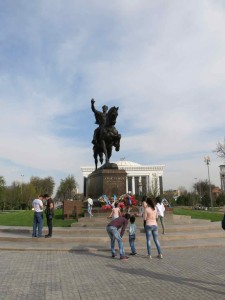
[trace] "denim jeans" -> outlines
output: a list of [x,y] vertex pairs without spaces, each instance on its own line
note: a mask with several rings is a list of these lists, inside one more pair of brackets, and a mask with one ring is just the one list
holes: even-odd
[[33,230],[32,237],[36,237],[37,236],[36,232],[37,230],[37,226],[38,228],[38,237],[41,237],[42,235],[43,219],[43,212],[34,212],[33,228]]
[[135,239],[135,235],[129,235],[129,241],[131,249],[131,251],[133,254],[136,253],[135,244],[134,245]]
[[158,227],[155,225],[150,225],[152,226],[146,225],[145,228],[146,235],[147,249],[148,255],[151,255],[151,233],[153,237],[153,241],[154,240],[158,253],[159,254],[161,254],[161,250],[159,241],[158,240]]
[[124,247],[122,241],[122,239],[119,232],[117,228],[113,226],[107,226],[106,229],[109,236],[111,240],[111,249],[112,255],[115,255],[115,240],[117,240],[119,248],[120,254],[121,257],[125,255],[124,252]]
[[93,216],[92,213],[92,205],[88,205],[88,211],[90,218]]

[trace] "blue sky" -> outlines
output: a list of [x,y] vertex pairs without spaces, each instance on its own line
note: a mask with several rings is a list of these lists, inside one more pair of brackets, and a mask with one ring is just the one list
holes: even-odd
[[28,181],[31,176],[52,176],[58,186],[59,180],[73,174],[82,188],[82,179],[81,166],[94,166],[91,141],[95,127],[93,114],[90,108],[90,101],[93,97],[99,110],[103,104],[120,107],[116,126],[122,136],[120,153],[114,152],[111,161],[116,161],[123,157],[128,160],[147,165],[165,164],[164,189],[177,189],[180,185],[190,189],[196,178],[203,180],[207,179],[207,168],[204,162],[204,155],[210,155],[211,159],[210,172],[212,184],[220,185],[218,165],[223,164],[212,151],[216,148],[216,144],[224,139],[225,51],[225,6],[223,1],[196,0],[184,1],[117,0],[110,2],[93,0],[85,1],[70,0],[24,1],[11,0],[0,2],[0,83],[1,123],[0,175],[5,177],[7,184],[19,180]]

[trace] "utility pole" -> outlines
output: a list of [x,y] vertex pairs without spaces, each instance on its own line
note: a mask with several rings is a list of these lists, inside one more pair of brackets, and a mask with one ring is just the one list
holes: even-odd
[[208,172],[208,176],[209,190],[210,197],[211,203],[211,208],[213,211],[213,206],[212,193],[211,189],[210,176],[209,170],[210,158],[209,156],[205,156],[204,159],[205,162],[207,166]]

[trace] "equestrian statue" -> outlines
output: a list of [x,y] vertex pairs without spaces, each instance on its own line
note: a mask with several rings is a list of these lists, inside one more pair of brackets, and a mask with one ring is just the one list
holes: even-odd
[[102,108],[102,112],[95,109],[95,101],[93,98],[91,101],[91,108],[95,115],[96,122],[99,126],[95,129],[92,142],[93,144],[93,154],[95,162],[95,167],[97,170],[98,160],[98,156],[102,165],[103,162],[103,153],[105,156],[105,166],[110,168],[110,158],[112,154],[112,149],[114,146],[116,151],[119,151],[120,147],[120,142],[121,136],[118,132],[114,125],[116,124],[116,120],[118,115],[118,111],[119,107],[111,107],[108,111],[108,108],[105,104]]

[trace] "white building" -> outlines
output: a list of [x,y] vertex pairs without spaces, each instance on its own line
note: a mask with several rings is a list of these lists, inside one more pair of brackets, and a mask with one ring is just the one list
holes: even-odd
[[[125,170],[127,174],[126,183],[126,192],[130,191],[133,194],[146,195],[149,193],[156,195],[163,193],[163,177],[164,165],[142,165],[134,162],[123,160],[121,160],[114,163],[118,165],[119,169]],[[96,169],[93,167],[81,167],[82,172],[84,180],[84,195],[86,195],[86,182],[88,175]]]

